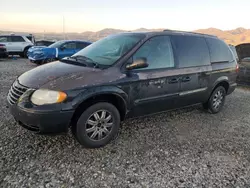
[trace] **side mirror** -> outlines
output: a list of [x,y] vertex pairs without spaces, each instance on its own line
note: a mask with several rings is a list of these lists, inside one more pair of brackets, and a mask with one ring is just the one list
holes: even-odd
[[61,45],[60,50],[64,51],[62,50],[65,50],[65,48],[66,47],[62,46]]
[[147,60],[146,58],[140,58],[136,59],[133,63],[126,66],[127,71],[128,70],[132,70],[137,69],[144,68],[148,67]]

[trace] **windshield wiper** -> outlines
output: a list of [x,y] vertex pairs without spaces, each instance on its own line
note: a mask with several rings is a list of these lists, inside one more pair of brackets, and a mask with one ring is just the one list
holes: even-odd
[[90,58],[89,58],[85,56],[78,55],[76,56],[69,57],[75,59],[77,61],[81,61],[81,60],[88,63],[88,64],[92,64],[94,68],[99,68],[99,64]]
[[74,58],[70,57],[66,57],[60,60],[62,62],[78,65],[81,65],[86,67],[88,64],[86,63],[80,63]]

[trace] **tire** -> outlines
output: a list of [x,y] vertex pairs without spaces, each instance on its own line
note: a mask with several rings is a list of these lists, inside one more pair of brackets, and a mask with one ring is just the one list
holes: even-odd
[[28,58],[28,54],[27,56],[28,50],[30,48],[26,48],[23,53],[23,58]]
[[224,105],[226,97],[226,91],[224,87],[222,86],[218,86],[213,92],[210,97],[208,101],[207,102],[203,104],[204,109],[207,109],[210,113],[215,114],[219,112],[220,112]]
[[77,121],[76,126],[75,124],[72,128],[72,132],[75,137],[80,144],[88,148],[98,148],[107,145],[112,140],[115,138],[119,131],[120,125],[120,116],[119,112],[115,106],[109,103],[105,102],[101,102],[93,105],[86,109],[81,115]]
[[51,62],[56,61],[56,59],[52,58],[48,58],[50,59],[45,59],[42,64],[50,63]]

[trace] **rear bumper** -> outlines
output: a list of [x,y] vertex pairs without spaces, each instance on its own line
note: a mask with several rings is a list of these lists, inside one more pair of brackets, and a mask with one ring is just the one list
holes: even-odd
[[227,93],[228,95],[232,93],[233,93],[237,86],[237,83],[232,84],[230,85]]
[[67,132],[74,112],[72,111],[55,111],[45,112],[43,113],[30,110],[23,109],[16,105],[9,105],[10,112],[14,117],[17,122],[22,126],[27,129],[41,134],[47,134],[56,133]]

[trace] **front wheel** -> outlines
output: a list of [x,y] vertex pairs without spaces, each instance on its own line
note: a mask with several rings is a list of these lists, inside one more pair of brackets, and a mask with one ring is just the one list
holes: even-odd
[[94,104],[84,111],[80,117],[77,122],[76,127],[73,127],[74,131],[72,131],[75,137],[76,137],[80,144],[84,145],[85,147],[92,148],[98,148],[104,146],[110,142],[118,133],[120,125],[120,116],[119,112],[115,106],[109,103],[103,102],[95,104]]
[[43,64],[49,63],[57,60],[54,58],[49,58],[44,60],[43,59]]
[[226,95],[226,91],[224,87],[222,86],[220,86],[216,88],[211,95],[209,99],[206,103],[203,104],[203,107],[209,111],[210,113],[215,114],[221,111],[222,107],[224,106]]

